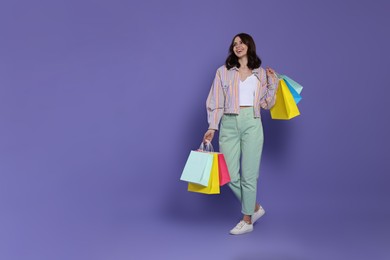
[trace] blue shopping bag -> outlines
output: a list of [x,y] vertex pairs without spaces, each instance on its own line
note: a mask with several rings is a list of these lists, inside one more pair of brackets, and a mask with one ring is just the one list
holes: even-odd
[[283,79],[285,82],[294,99],[295,103],[297,104],[301,101],[302,97],[298,93],[287,80]]
[[286,84],[294,99],[294,102],[297,104],[301,101],[302,97],[301,98],[300,94],[303,89],[303,86],[293,80],[287,76],[285,75],[277,74],[277,77],[284,81]]

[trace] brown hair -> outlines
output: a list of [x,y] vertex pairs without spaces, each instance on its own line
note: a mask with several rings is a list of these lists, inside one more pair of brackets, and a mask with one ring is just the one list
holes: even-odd
[[251,69],[255,69],[260,67],[262,62],[261,60],[256,53],[256,47],[255,43],[253,39],[249,34],[243,33],[239,33],[233,37],[231,44],[229,48],[229,54],[225,62],[227,69],[229,69],[233,67],[235,67],[239,68],[240,66],[237,56],[235,55],[233,50],[234,44],[234,40],[236,37],[240,37],[240,38],[244,44],[248,46],[247,57],[248,55],[248,62],[247,66]]

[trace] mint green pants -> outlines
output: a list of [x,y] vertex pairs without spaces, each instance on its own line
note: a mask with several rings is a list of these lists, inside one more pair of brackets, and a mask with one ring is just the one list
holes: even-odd
[[242,209],[242,213],[246,215],[252,215],[255,211],[257,188],[257,182],[259,175],[259,170],[264,138],[262,124],[260,118],[254,118],[254,114],[253,107],[241,108],[239,115],[231,114],[226,114],[222,116],[219,137],[219,144],[220,150],[224,155],[227,164],[231,179],[229,186],[241,203]]

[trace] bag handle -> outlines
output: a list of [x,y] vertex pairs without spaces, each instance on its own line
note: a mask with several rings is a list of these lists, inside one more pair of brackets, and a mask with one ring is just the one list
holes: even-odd
[[214,152],[213,146],[212,146],[211,142],[207,141],[206,140],[206,144],[205,146],[204,142],[202,142],[198,150],[200,151],[209,152]]

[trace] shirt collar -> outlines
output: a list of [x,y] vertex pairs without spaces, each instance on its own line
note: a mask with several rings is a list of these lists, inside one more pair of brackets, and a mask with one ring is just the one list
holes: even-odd
[[239,69],[235,66],[229,69],[230,70],[234,70],[238,71]]
[[[259,75],[260,71],[260,67],[252,70],[252,74]],[[231,68],[228,70],[232,70],[239,71],[239,69],[235,66]]]

